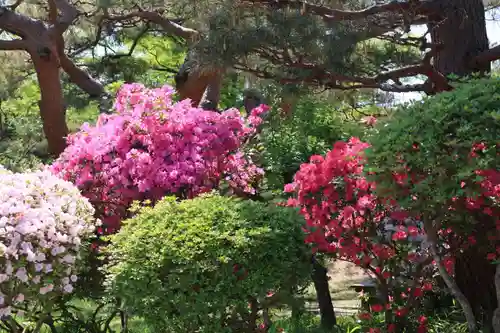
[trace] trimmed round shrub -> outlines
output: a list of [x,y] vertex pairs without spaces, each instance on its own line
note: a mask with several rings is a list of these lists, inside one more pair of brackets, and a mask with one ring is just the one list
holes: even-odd
[[74,185],[58,178],[47,171],[40,171],[24,173],[13,173],[0,166],[0,317],[7,316],[14,312],[20,314],[20,308],[29,311],[28,315],[35,314],[39,311],[50,311],[50,306],[58,296],[72,292],[74,284],[77,280],[77,265],[83,241],[93,233],[96,221],[93,216],[94,210],[88,200],[82,196]]
[[239,332],[254,328],[259,322],[258,311],[262,308],[294,303],[294,296],[301,287],[306,285],[309,277],[311,257],[308,247],[304,244],[303,221],[294,209],[269,205],[211,194],[206,194],[194,199],[179,202],[170,196],[162,200],[153,208],[143,208],[136,217],[126,221],[120,231],[111,237],[111,244],[108,249],[112,260],[108,270],[108,286],[113,294],[121,298],[125,308],[133,314],[141,316],[158,331],[185,332]]

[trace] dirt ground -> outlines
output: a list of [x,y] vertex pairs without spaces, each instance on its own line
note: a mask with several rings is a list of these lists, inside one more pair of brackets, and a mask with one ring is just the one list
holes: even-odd
[[328,268],[330,280],[330,290],[332,299],[335,309],[339,312],[355,312],[361,303],[358,299],[358,293],[348,287],[354,284],[364,282],[368,282],[371,278],[362,270],[351,263],[340,261],[336,261],[331,263]]

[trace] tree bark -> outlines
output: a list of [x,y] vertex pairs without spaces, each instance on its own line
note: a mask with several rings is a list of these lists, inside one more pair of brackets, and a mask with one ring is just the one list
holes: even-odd
[[49,152],[54,157],[58,156],[66,148],[66,138],[68,131],[65,114],[66,112],[63,97],[62,87],[60,78],[59,63],[57,58],[54,54],[50,54],[42,56],[35,54],[31,54],[32,59],[34,64],[40,89],[41,97],[39,103],[40,113],[43,125],[43,130],[47,140]]
[[91,77],[86,71],[79,67],[66,55],[65,48],[65,44],[64,39],[62,35],[57,35],[55,38],[56,42],[58,55],[61,67],[68,74],[70,81],[76,85],[85,92],[91,97],[95,98],[100,97],[105,94],[104,86],[99,82]]
[[70,81],[76,85],[90,96],[90,97],[95,98],[102,96],[105,92],[104,87],[101,83],[91,77],[86,71],[74,64],[74,62],[68,58],[66,54],[62,54],[60,57],[60,64],[64,71],[68,74]]
[[223,72],[215,68],[202,68],[196,63],[194,50],[189,50],[184,61],[175,77],[175,81],[176,89],[181,100],[186,99],[191,99],[192,105],[201,107],[207,110],[216,110],[220,99],[220,94],[223,76]]
[[473,60],[476,56],[489,49],[489,45],[487,36],[485,18],[485,9],[482,0],[440,0],[437,2],[438,10],[436,17],[430,17],[433,21],[429,26],[431,33],[432,42],[441,44],[434,58],[434,66],[441,73],[446,76],[453,74],[460,76],[465,76],[475,72],[486,72],[490,70],[490,62],[477,64]]
[[223,74],[222,72],[215,72],[211,79],[208,83],[200,100],[199,107],[207,110],[216,111],[218,110],[218,106],[220,99],[221,90],[222,86]]
[[329,330],[333,329],[336,325],[336,317],[330,293],[328,281],[327,270],[323,265],[317,261],[313,255],[312,260],[313,266],[312,277],[316,291],[318,304],[320,312],[321,321],[321,325],[325,330]]

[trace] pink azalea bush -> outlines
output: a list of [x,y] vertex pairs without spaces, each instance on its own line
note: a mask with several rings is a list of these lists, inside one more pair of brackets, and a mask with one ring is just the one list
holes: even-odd
[[8,316],[12,312],[20,312],[14,309],[40,306],[47,307],[56,296],[73,291],[73,285],[77,280],[76,266],[84,240],[93,233],[97,220],[93,217],[94,209],[86,198],[82,197],[78,190],[74,185],[55,176],[47,170],[23,173],[13,173],[0,166],[0,317]]
[[240,150],[242,145],[256,130],[261,121],[261,115],[269,109],[263,105],[253,110],[246,121],[235,108],[219,113],[192,107],[190,101],[173,102],[172,97],[174,91],[170,86],[154,89],[147,89],[139,84],[129,84],[123,86],[118,93],[115,104],[116,113],[111,115],[101,115],[95,126],[84,125],[79,132],[69,137],[67,148],[51,167],[52,171],[64,179],[73,182],[95,206],[105,225],[104,233],[114,232],[123,218],[127,216],[127,210],[134,200],[148,200],[155,201],[167,195],[175,195],[181,198],[190,198],[215,188],[227,177],[230,185],[239,187],[248,192],[254,191],[251,184],[263,174]]

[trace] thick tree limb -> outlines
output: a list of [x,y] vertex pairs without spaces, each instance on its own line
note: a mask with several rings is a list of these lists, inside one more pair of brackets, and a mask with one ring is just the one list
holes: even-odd
[[30,40],[31,39],[36,40],[40,29],[44,29],[44,26],[42,22],[34,20],[28,17],[21,14],[15,12],[5,7],[0,7],[0,29],[4,30],[14,35],[16,35],[26,40]]
[[[193,104],[206,109],[216,110],[220,95],[220,87],[222,79],[221,73],[215,70],[204,71],[196,66],[186,71],[180,70],[183,74],[178,73],[176,81],[176,87],[182,100],[188,98],[192,100]],[[134,12],[122,15],[111,15],[106,11],[104,19],[110,21],[124,21],[138,19],[151,23],[159,25],[165,33],[185,39],[189,44],[194,42],[200,37],[200,33],[196,30],[185,27],[169,19],[164,17],[158,12],[138,10]],[[184,80],[178,80],[182,76]]]
[[78,13],[77,9],[66,0],[49,0],[49,7],[51,3],[55,6],[57,13],[56,21],[51,23],[53,24],[50,28],[50,32],[53,33],[61,34],[66,31],[73,22],[77,17]]
[[497,60],[500,59],[500,45],[493,47],[486,51],[480,54],[476,57],[474,58],[473,62],[476,64],[480,64],[492,62]]
[[60,63],[62,68],[68,75],[71,82],[75,84],[81,89],[86,92],[89,96],[94,98],[102,96],[105,92],[104,86],[98,81],[93,78],[84,70],[76,65],[65,53],[59,55]]
[[[101,83],[94,79],[84,70],[76,65],[67,55],[65,51],[65,42],[62,34],[67,28],[66,24],[70,25],[76,16],[76,9],[64,0],[49,0],[49,19],[53,28],[53,39],[55,40],[57,53],[61,67],[68,74],[70,81],[76,85],[92,97],[99,97],[104,95],[105,91],[104,87]],[[60,11],[62,14],[58,15]]]
[[0,40],[0,50],[27,50],[28,45],[27,45],[26,41],[22,40]]

